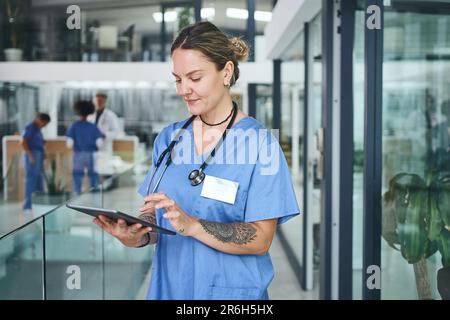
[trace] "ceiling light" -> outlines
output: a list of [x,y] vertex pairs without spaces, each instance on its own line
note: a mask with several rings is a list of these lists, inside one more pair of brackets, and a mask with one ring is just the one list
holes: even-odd
[[[178,15],[176,11],[168,11],[164,13],[164,21],[167,22],[173,22],[177,20],[177,17]],[[153,14],[153,18],[157,24],[162,22],[162,13],[160,12],[156,12],[154,13]]]
[[255,11],[254,16],[255,20],[258,21],[266,22],[270,22],[272,18],[272,12],[266,11]]
[[[248,11],[244,9],[231,8],[227,8],[226,12],[226,16],[230,18],[238,19],[242,19],[243,20],[248,19]],[[272,13],[269,11],[255,11],[254,14],[254,18],[256,21],[269,22],[270,22],[272,17]]]
[[231,8],[227,8],[226,11],[226,16],[230,18],[239,19],[248,19],[248,11],[244,9]]
[[211,20],[214,18],[215,14],[215,8],[202,8],[201,11],[201,17],[202,19]]

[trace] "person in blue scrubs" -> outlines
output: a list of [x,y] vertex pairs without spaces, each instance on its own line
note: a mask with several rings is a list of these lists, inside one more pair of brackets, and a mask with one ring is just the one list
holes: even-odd
[[[101,216],[93,222],[116,237],[125,245],[131,247],[140,247],[150,244],[157,244],[153,263],[148,299],[268,299],[268,287],[274,276],[269,250],[277,227],[300,213],[285,157],[275,136],[264,128],[259,122],[243,113],[231,99],[230,88],[239,78],[238,60],[246,59],[248,51],[246,44],[239,38],[229,38],[210,22],[199,22],[182,30],[173,43],[171,52],[176,89],[187,105],[191,118],[166,126],[155,139],[151,169],[138,191],[144,198],[145,203],[141,210],[140,218],[176,232],[176,236],[153,233],[150,228],[138,224],[127,227],[122,220],[115,222]],[[170,153],[172,162],[167,165]],[[174,140],[174,148],[169,147]],[[160,164],[161,155],[164,159]]]
[[42,134],[41,129],[47,125],[51,120],[49,115],[45,113],[38,113],[34,120],[25,127],[22,136],[22,146],[25,152],[23,159],[23,161],[25,172],[25,195],[23,205],[24,214],[25,213],[31,212],[32,206],[32,195],[34,192],[43,190],[43,176],[44,146],[45,143]]
[[85,169],[87,169],[91,188],[95,188],[99,183],[99,176],[95,169],[95,153],[102,144],[103,135],[94,123],[87,121],[87,116],[95,112],[95,105],[90,101],[85,101],[81,100],[76,102],[75,101],[74,109],[79,116],[79,120],[72,124],[69,128],[66,134],[68,147],[74,149],[73,160],[73,168],[72,172],[73,180],[73,192],[77,195],[81,193],[82,183]]

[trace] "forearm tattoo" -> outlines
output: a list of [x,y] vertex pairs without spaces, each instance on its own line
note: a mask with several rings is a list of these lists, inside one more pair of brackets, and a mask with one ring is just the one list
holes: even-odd
[[[155,214],[141,214],[139,217],[140,219],[148,222],[154,224],[156,224],[156,219]],[[139,248],[143,247],[149,244],[151,240],[151,238],[150,233],[146,233],[141,239],[140,241],[140,245],[137,247]]]
[[224,243],[234,243],[240,245],[246,244],[250,242],[256,238],[256,229],[249,223],[234,223],[230,224],[224,223],[212,222],[201,219],[199,221],[205,231],[209,234],[213,236],[218,240]]

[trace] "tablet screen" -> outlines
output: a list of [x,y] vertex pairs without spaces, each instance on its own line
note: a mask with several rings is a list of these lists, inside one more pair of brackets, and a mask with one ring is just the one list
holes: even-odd
[[83,205],[67,204],[65,205],[69,208],[87,214],[94,217],[101,215],[105,216],[115,221],[116,221],[120,218],[126,221],[127,225],[137,224],[138,223],[144,226],[151,227],[153,232],[171,235],[177,234],[173,231],[163,228],[159,226],[140,219],[136,217],[131,216],[124,213],[116,210],[103,208],[82,206]]

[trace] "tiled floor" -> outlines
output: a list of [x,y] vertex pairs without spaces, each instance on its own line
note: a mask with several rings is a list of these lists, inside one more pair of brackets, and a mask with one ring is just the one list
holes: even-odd
[[281,245],[279,238],[275,236],[270,252],[275,272],[275,277],[269,289],[269,298],[275,300],[308,300],[317,299],[318,295],[317,287],[311,291],[303,291],[292,268],[288,262],[286,254]]

